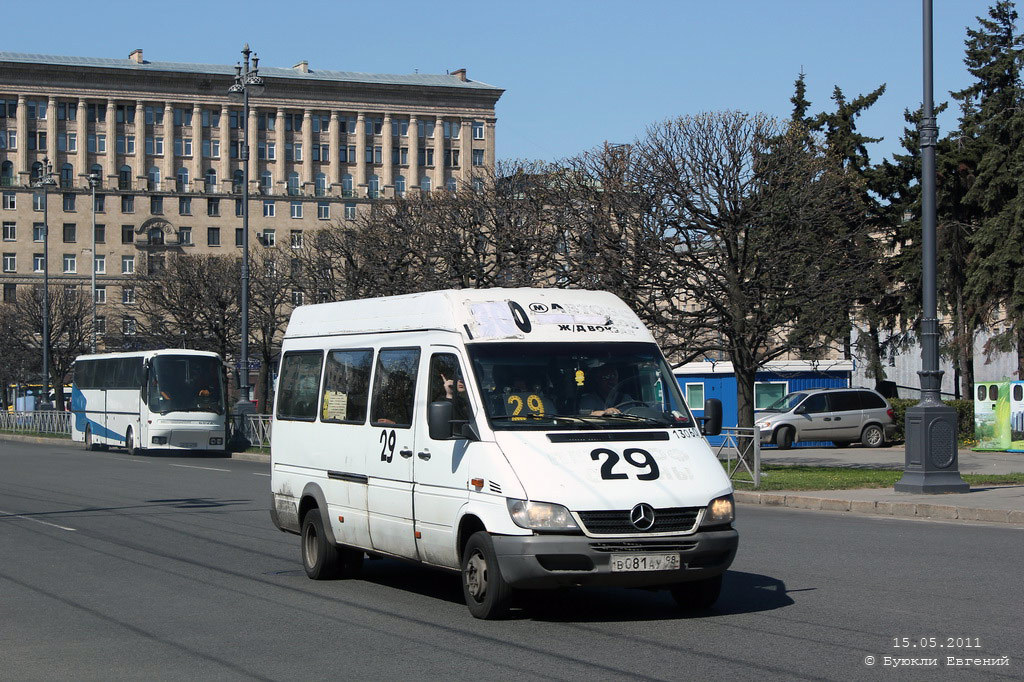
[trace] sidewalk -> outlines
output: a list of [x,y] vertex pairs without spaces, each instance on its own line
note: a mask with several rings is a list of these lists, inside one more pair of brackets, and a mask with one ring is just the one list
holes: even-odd
[[[909,518],[984,521],[1024,526],[1024,485],[976,487],[963,494],[922,494],[898,492],[891,488],[809,491],[735,492],[736,503]],[[779,464],[903,470],[906,450],[901,446],[874,449],[853,446],[846,448],[795,448],[783,451],[772,448],[761,449],[761,464]],[[1024,453],[958,451],[959,470],[961,474],[1003,474],[1024,472]]]

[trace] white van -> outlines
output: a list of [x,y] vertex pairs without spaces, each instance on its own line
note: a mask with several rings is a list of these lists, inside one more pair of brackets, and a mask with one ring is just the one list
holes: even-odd
[[[486,289],[438,292],[298,307],[293,313],[283,343],[272,437],[272,520],[279,529],[301,535],[301,556],[309,578],[322,579],[355,575],[366,553],[406,559],[461,573],[467,606],[476,618],[497,618],[506,613],[513,590],[593,585],[667,588],[683,608],[707,608],[718,598],[722,577],[738,548],[731,483],[706,442],[650,332],[621,300],[607,292],[543,289]],[[704,406],[709,436],[721,429],[721,404],[711,400]]]

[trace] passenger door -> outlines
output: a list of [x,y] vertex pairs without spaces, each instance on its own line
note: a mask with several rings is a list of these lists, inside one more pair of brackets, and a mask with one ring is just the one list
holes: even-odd
[[432,400],[452,400],[454,420],[469,420],[474,412],[470,393],[466,388],[461,360],[455,348],[434,346],[422,383],[424,396],[416,422],[416,436],[417,450],[414,463],[414,506],[418,548],[421,559],[432,564],[453,567],[459,566],[455,544],[455,521],[460,509],[468,501],[469,461],[467,450],[471,445],[469,441],[461,438],[456,439],[434,440],[430,438],[427,422],[427,407]]
[[370,416],[370,442],[366,443],[367,507],[370,538],[374,549],[403,557],[417,558],[413,519],[413,468],[416,431],[413,427],[417,377],[419,372],[420,348],[384,348],[379,351],[374,371]]
[[828,393],[831,415],[825,417],[826,421],[831,418],[831,426],[826,428],[827,437],[823,436],[823,440],[841,441],[853,441],[859,439],[863,418],[860,398],[857,391],[849,390]]
[[831,440],[831,436],[826,435],[831,427],[831,421],[827,393],[817,393],[809,396],[797,409],[798,438],[802,441]]

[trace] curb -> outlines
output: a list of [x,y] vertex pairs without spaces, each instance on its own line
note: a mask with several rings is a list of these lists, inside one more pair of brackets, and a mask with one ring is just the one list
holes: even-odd
[[902,518],[924,518],[942,520],[963,520],[992,522],[1024,526],[1024,511],[1018,510],[992,509],[919,502],[899,502],[827,498],[782,492],[776,493],[762,493],[738,491],[733,494],[737,503],[768,506],[778,506],[796,509],[845,512],[865,515],[886,516]]

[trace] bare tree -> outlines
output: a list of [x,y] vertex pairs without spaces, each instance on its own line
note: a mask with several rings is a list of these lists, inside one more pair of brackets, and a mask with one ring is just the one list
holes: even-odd
[[170,255],[162,268],[151,268],[144,274],[137,274],[134,278],[141,317],[138,321],[139,334],[157,347],[185,347],[216,352],[226,358],[234,354],[240,335],[240,263],[237,258],[207,255]]
[[250,322],[249,329],[260,359],[259,377],[257,383],[257,398],[261,410],[267,411],[270,399],[270,370],[275,364],[281,341],[290,313],[291,291],[294,287],[302,291],[303,275],[303,261],[285,249],[258,245],[250,250],[250,287],[249,304]]
[[648,283],[657,290],[661,304],[641,312],[659,330],[668,353],[682,362],[703,357],[731,359],[737,377],[740,427],[753,425],[755,371],[769,361],[794,352],[805,358],[820,358],[834,340],[844,338],[849,325],[848,313],[876,263],[865,249],[866,214],[850,184],[859,181],[828,157],[800,126],[783,127],[766,116],[721,112],[671,120],[651,127],[637,144],[635,182],[655,199],[643,224],[662,245],[657,274]]
[[[91,304],[88,293],[74,285],[50,285],[49,290],[49,337],[48,341],[50,382],[55,393],[56,405],[64,405],[64,384],[70,377],[70,371],[75,358],[79,355],[89,352],[91,340]],[[23,362],[29,357],[33,358],[32,365],[37,368],[34,358],[41,358],[43,345],[43,325],[42,286],[23,289],[18,295],[16,301],[8,311],[7,330],[12,334],[14,345],[13,357],[21,357]]]

